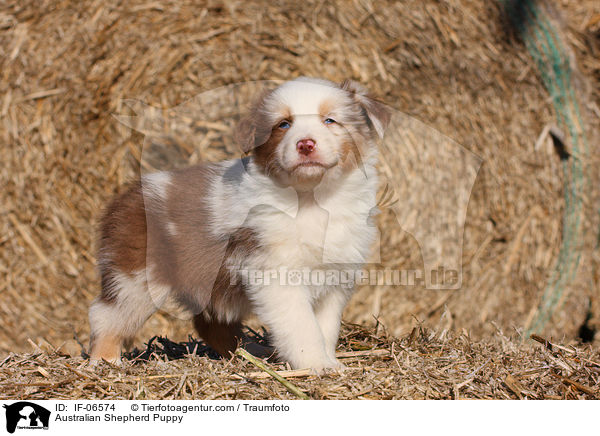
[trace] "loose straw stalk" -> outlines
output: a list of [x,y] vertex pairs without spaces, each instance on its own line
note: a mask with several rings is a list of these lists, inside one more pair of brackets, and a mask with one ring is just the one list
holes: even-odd
[[276,372],[268,367],[265,363],[258,359],[253,356],[245,350],[241,348],[238,348],[235,353],[236,354],[247,360],[262,370],[266,372],[285,387],[288,391],[296,396],[301,399],[308,400],[310,398],[296,386],[282,377]]

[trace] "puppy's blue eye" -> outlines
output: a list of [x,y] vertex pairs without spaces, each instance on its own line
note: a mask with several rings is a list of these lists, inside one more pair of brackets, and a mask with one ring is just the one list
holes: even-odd
[[278,128],[283,129],[288,129],[292,126],[291,125],[288,121],[284,120],[279,123]]
[[332,124],[337,122],[333,119],[331,118],[327,118],[324,120],[324,124]]

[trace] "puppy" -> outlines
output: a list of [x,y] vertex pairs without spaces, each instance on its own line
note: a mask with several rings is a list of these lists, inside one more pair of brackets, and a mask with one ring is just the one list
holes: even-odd
[[235,135],[246,157],[146,175],[111,203],[102,219],[98,259],[102,291],[89,310],[91,330],[91,360],[119,361],[123,341],[132,338],[141,326],[170,296],[195,314],[194,324],[200,336],[223,357],[234,351],[242,337],[241,322],[253,311],[267,327],[276,352],[294,368],[311,368],[317,372],[341,367],[335,356],[342,312],[353,291],[352,283],[337,281],[335,272],[359,269],[365,261],[376,233],[371,217],[376,209],[376,136],[381,136],[391,116],[383,105],[369,97],[365,89],[351,80],[338,85],[326,80],[299,78],[266,93],[237,127]]

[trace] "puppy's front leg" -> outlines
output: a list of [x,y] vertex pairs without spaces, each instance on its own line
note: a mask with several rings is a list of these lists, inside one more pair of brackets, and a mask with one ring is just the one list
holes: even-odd
[[251,293],[257,314],[269,329],[279,356],[288,361],[294,369],[310,368],[320,373],[325,369],[338,367],[336,360],[327,353],[324,338],[313,310],[308,290],[301,286],[286,286],[273,284],[254,289]]
[[[315,306],[315,311],[316,317],[324,338],[326,350],[330,357],[335,360],[335,352],[338,340],[342,314],[344,308],[349,298],[349,293],[341,289],[336,289],[330,291],[319,299]],[[344,367],[338,361],[338,367]]]

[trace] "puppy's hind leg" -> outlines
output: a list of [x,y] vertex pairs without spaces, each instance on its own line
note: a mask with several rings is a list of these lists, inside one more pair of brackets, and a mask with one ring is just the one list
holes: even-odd
[[242,340],[243,336],[241,323],[237,321],[230,322],[230,323],[218,321],[208,313],[203,313],[194,316],[194,327],[202,339],[223,358],[230,358],[230,353],[234,353],[238,345],[238,342]]
[[103,295],[95,300],[90,307],[89,316],[91,332],[90,337],[90,361],[93,363],[103,359],[113,363],[120,363],[122,342],[134,336],[148,318],[157,311],[164,302],[169,292],[169,288],[148,282],[145,269],[132,274],[114,273],[110,282],[110,292],[103,291]]

